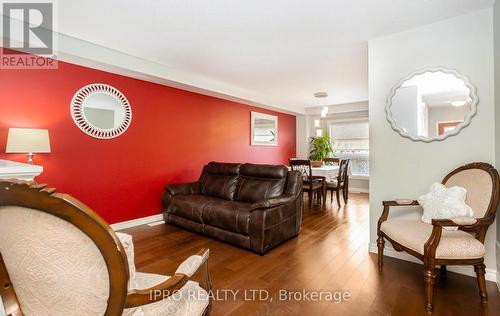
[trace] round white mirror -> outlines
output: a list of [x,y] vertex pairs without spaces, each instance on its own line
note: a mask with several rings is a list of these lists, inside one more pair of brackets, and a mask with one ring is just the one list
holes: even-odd
[[430,68],[415,72],[404,78],[392,89],[387,101],[386,111],[388,120],[394,130],[398,132],[401,136],[406,137],[414,141],[430,142],[443,140],[450,136],[456,135],[465,127],[469,125],[472,118],[477,112],[478,99],[475,88],[466,77],[453,70],[442,68]]
[[127,99],[120,91],[113,87],[105,84],[92,84],[84,87],[77,92],[74,96],[71,103],[71,113],[74,121],[79,128],[87,134],[93,137],[103,139],[107,139],[116,137],[122,134],[129,126],[131,122],[132,114],[130,105]]

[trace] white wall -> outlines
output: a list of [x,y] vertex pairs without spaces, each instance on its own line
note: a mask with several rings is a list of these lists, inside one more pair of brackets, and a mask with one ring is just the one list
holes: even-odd
[[[376,251],[376,225],[382,210],[382,200],[398,198],[415,198],[427,192],[431,183],[441,181],[446,174],[457,166],[474,161],[482,161],[495,164],[495,125],[493,55],[493,12],[491,8],[481,11],[369,41],[369,110],[370,132],[370,235],[371,249]],[[391,129],[385,115],[385,100],[392,86],[409,73],[427,66],[442,66],[456,69],[468,76],[477,88],[480,100],[477,116],[473,118],[471,125],[455,136],[441,142],[424,143],[412,141],[402,137]],[[486,238],[487,253],[485,260],[489,278],[493,280],[492,273],[495,269],[496,256],[495,251],[496,225],[491,225]],[[414,212],[408,216],[419,217],[419,212]],[[473,273],[470,269],[466,273]]]
[[[495,115],[497,124],[495,125],[496,129],[495,137],[496,145],[496,168],[500,170],[500,1],[497,0],[494,5],[494,41],[495,63],[495,95],[496,111]],[[500,220],[497,220],[497,234],[496,249],[497,263],[496,267],[497,271],[497,285],[500,291]],[[497,213],[497,217],[500,215]]]
[[297,158],[303,159],[307,159],[308,155],[308,143],[307,141],[309,137],[309,124],[307,115],[297,115],[296,118],[296,154]]

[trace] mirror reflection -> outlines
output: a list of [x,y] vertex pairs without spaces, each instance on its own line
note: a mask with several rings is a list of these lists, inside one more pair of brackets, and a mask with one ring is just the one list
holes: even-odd
[[459,124],[464,123],[466,117],[471,111],[471,92],[464,81],[453,74],[440,71],[431,71],[415,75],[405,81],[396,89],[391,101],[390,111],[395,125],[405,133],[412,136],[431,138],[441,136],[455,130]]
[[124,109],[120,101],[115,97],[106,93],[94,93],[87,97],[83,105],[83,112],[86,119],[89,123],[100,129],[113,129],[118,127],[122,122],[125,116]]
[[261,113],[252,112],[252,120],[251,124],[252,132],[252,145],[277,145],[277,116],[269,115]]

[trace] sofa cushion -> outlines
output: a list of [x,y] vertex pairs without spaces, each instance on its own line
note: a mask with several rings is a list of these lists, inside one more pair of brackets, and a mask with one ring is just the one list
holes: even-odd
[[[381,229],[388,237],[402,245],[415,251],[420,254],[424,255],[424,246],[431,234],[433,229],[433,225],[424,223],[419,220],[410,220],[390,219],[382,223]],[[454,231],[447,230],[443,230],[440,242],[436,250],[436,258],[441,259],[471,259],[480,258],[485,255],[485,246],[471,235],[463,231],[458,230]]]
[[251,203],[278,196],[282,195],[285,186],[286,178],[278,178],[274,179],[270,178],[259,178],[244,176],[240,176],[238,179],[237,193],[235,199],[235,200],[240,201],[247,202]]
[[239,163],[227,163],[213,162],[209,162],[203,169],[203,173],[207,173],[223,175],[238,175],[239,173],[240,168],[241,164]]
[[252,203],[258,201],[279,196],[283,194],[285,186],[288,170],[285,166],[279,165],[268,165],[244,164],[240,168],[240,175],[238,179],[238,185],[236,191],[236,200]]
[[208,174],[203,177],[203,181],[201,184],[201,191],[202,195],[203,195],[229,200],[233,200],[236,189],[237,183],[237,176],[227,175],[222,175]]
[[235,163],[225,163],[211,162],[203,168],[203,171],[199,181],[201,185],[201,194],[204,195],[229,200],[233,200],[236,188],[239,171],[241,164]]
[[239,202],[235,201],[217,200],[213,200],[203,205],[203,211],[202,215],[203,223],[223,229],[231,231],[236,233],[247,234],[249,233],[250,203]]
[[251,164],[247,163],[242,165],[239,169],[239,174],[243,175],[256,177],[261,178],[285,178],[288,172],[288,168],[283,165],[273,165],[255,164]]
[[212,197],[200,195],[181,195],[179,196],[174,196],[171,201],[170,209],[174,215],[180,216],[194,221],[199,223],[203,223],[202,216],[203,209],[206,204],[216,201],[220,201],[220,199]]

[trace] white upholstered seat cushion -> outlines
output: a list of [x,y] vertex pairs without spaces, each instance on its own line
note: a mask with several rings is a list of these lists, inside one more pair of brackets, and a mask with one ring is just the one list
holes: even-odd
[[[327,183],[327,187],[332,188],[336,188],[338,186],[338,182],[335,178],[335,180],[329,181]],[[341,183],[343,184],[344,182],[342,181]]]
[[[138,308],[130,308],[124,310],[123,316],[166,316],[170,315],[181,316],[202,315],[209,303],[209,294],[195,282],[188,281],[181,289],[172,296],[157,302],[142,306]],[[163,282],[167,280],[170,277],[161,275],[137,272],[136,274],[137,282],[139,288],[148,288]]]
[[[424,246],[431,234],[433,229],[433,225],[424,223],[418,220],[389,219],[381,224],[381,229],[388,237],[402,245],[423,255],[424,253]],[[458,230],[457,231],[443,230],[440,242],[436,250],[436,258],[441,259],[471,259],[484,257],[485,253],[485,248],[483,244],[468,233]]]

